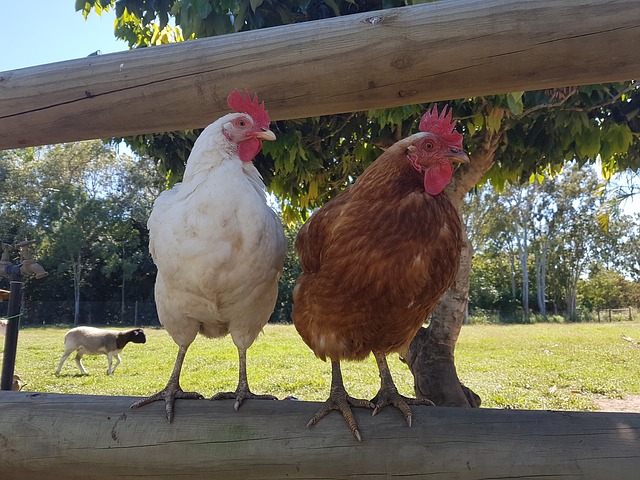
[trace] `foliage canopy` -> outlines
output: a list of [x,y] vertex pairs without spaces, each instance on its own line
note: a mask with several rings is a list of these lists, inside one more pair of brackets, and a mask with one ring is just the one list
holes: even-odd
[[[616,171],[640,167],[640,118],[640,89],[636,82],[561,88],[543,91],[513,92],[493,96],[450,100],[465,137],[465,146],[473,155],[491,143],[494,147],[493,166],[486,176],[500,188],[508,181],[519,182],[557,174],[567,160],[577,160],[580,165],[601,159],[603,175],[608,178]],[[278,140],[266,146],[256,162],[270,191],[281,199],[285,218],[292,220],[325,202],[352,181],[391,143],[417,130],[417,120],[426,108],[425,104],[388,109],[276,122]],[[115,8],[115,35],[128,42],[130,48],[142,48],[155,45],[325,18],[426,2],[416,0],[118,0],[76,0],[76,8],[86,16]],[[158,159],[171,184],[180,179],[192,145],[199,131],[188,131],[130,137],[126,140],[136,152]]]

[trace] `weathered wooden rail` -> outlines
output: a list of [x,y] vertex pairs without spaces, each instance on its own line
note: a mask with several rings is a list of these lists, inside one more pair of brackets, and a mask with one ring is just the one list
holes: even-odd
[[175,421],[169,425],[159,403],[136,410],[129,409],[134,397],[119,397],[0,392],[0,479],[46,479],[50,480],[143,478],[148,479],[209,478],[243,479],[324,478],[388,478],[487,479],[492,478],[637,479],[640,471],[640,414],[465,409],[415,406],[413,426],[409,429],[397,409],[384,409],[376,418],[358,408],[355,412],[364,440],[357,443],[338,414],[331,414],[310,430],[304,425],[320,405],[316,403],[289,401],[248,401],[235,413],[231,401],[177,401]]
[[297,118],[474,96],[562,86],[640,79],[640,3],[636,0],[443,0],[433,3],[222,36],[183,43],[86,58],[0,73],[0,149],[202,127],[227,112],[226,95],[236,87],[258,92],[268,106],[272,119]]

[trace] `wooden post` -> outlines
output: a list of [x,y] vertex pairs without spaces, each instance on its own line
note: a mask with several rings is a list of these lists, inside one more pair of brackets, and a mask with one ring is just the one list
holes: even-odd
[[636,0],[543,0],[444,0],[425,4],[271,28],[80,59],[0,73],[0,149],[203,127],[229,111],[225,98],[235,87],[256,92],[264,99],[273,120],[382,108],[457,98],[563,86],[640,79],[640,55],[634,46],[640,44],[640,3]]
[[16,355],[20,323],[22,291],[24,278],[22,272],[22,265],[10,265],[5,268],[6,273],[10,280],[10,290],[4,346],[2,370],[0,381],[0,389],[4,390],[11,391],[13,386]]
[[304,427],[320,403],[288,401],[246,401],[237,413],[232,409],[233,401],[177,400],[175,421],[169,425],[164,416],[164,404],[157,403],[134,410],[129,409],[134,397],[119,397],[0,392],[1,413],[0,418],[0,475],[3,480],[46,479],[50,480],[143,478],[148,479],[186,478],[265,479],[300,478],[436,478],[441,480],[494,478],[637,479],[640,462],[640,415],[632,414],[412,407],[414,414],[413,426],[409,429],[398,410],[387,408],[375,417],[360,408],[355,411],[363,437],[362,443],[355,440],[339,414],[333,412],[311,429]]

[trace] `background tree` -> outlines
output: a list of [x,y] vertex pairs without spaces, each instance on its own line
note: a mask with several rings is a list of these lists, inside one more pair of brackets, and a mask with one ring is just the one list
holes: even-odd
[[577,288],[580,277],[585,273],[590,258],[593,258],[593,240],[602,227],[597,221],[597,215],[600,199],[592,193],[598,190],[598,181],[593,171],[587,170],[579,170],[575,167],[566,174],[560,188],[563,193],[558,200],[558,209],[563,217],[561,241],[556,243],[553,255],[554,261],[560,268],[559,272],[565,279],[565,291],[566,310],[569,317],[577,318]]
[[536,295],[538,310],[544,317],[547,313],[547,289],[546,285],[548,258],[550,247],[556,236],[556,224],[561,218],[556,203],[548,200],[557,196],[557,180],[551,181],[534,182],[534,197],[532,201],[532,229],[534,248],[534,260],[536,284]]
[[165,180],[156,174],[152,162],[116,153],[115,147],[99,141],[93,141],[11,151],[0,154],[0,190],[2,197],[0,208],[0,240],[10,243],[28,238],[37,240],[37,259],[50,272],[46,282],[32,282],[27,278],[26,300],[74,300],[74,324],[79,322],[81,290],[87,300],[106,300],[117,291],[122,302],[125,291],[123,283],[135,276],[137,281],[131,285],[135,298],[150,299],[156,273],[148,253],[146,222],[153,200],[164,187]]
[[[514,210],[521,217],[517,221],[528,223],[530,251],[526,259],[529,274],[543,270],[541,260],[546,249],[544,283],[549,283],[549,291],[539,291],[542,281],[536,281],[536,296],[545,297],[545,302],[553,306],[555,313],[563,312],[568,319],[585,319],[584,314],[602,308],[616,308],[637,304],[632,293],[634,275],[631,268],[637,257],[635,248],[639,221],[633,217],[623,215],[611,217],[605,226],[599,220],[603,198],[601,184],[591,167],[579,169],[575,164],[568,164],[561,174],[543,180],[541,184],[509,185],[500,196],[489,183],[480,189],[464,207],[463,212],[468,221],[470,231],[475,233],[473,268],[471,277],[470,304],[472,309],[499,310],[502,321],[520,321],[509,306],[509,300],[515,300],[515,295],[509,292],[510,287],[521,295],[525,281],[525,274],[520,270],[512,278],[516,281],[511,285],[508,265],[516,242],[510,239],[519,233],[510,220]],[[520,205],[514,198],[533,205],[529,216],[522,216]],[[549,215],[541,227],[539,208],[543,208]],[[524,308],[524,300],[519,298],[516,307]],[[540,231],[545,231],[546,239],[539,242]],[[537,313],[544,316],[547,312],[538,306]],[[615,295],[610,290],[614,284],[619,289]],[[602,290],[601,297],[596,297],[596,289]],[[525,198],[523,192],[529,192],[536,192]],[[608,297],[612,302],[605,302],[604,297]]]
[[35,148],[29,148],[21,151],[0,151],[0,237],[6,242],[11,243],[15,240],[35,239],[37,222],[39,211],[37,207],[40,203],[41,187],[32,173],[36,169]]

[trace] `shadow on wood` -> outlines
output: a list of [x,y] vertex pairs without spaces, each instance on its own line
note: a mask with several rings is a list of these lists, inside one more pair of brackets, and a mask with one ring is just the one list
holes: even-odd
[[169,425],[164,416],[164,404],[158,403],[135,410],[128,409],[134,397],[119,397],[0,392],[0,476],[4,479],[28,479],[147,478],[224,478],[229,479],[399,477],[454,479],[559,477],[571,479],[637,479],[640,462],[640,415],[629,414],[414,407],[413,428],[408,428],[397,409],[387,408],[375,417],[359,409],[355,412],[364,440],[358,443],[348,430],[341,416],[333,413],[309,430],[304,427],[320,404],[294,401],[247,401],[237,413],[233,411],[233,401],[176,401],[176,419]]

